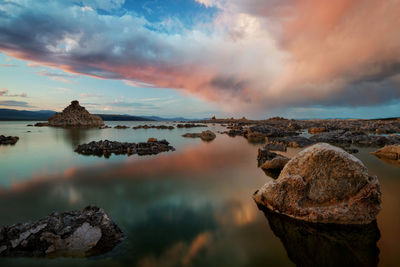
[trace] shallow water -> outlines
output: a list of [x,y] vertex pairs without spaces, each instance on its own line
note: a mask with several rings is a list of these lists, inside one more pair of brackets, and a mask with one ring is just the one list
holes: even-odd
[[[383,208],[377,219],[377,224],[365,229],[322,229],[306,224],[298,224],[284,218],[267,217],[257,207],[251,197],[253,192],[270,179],[257,166],[256,158],[259,145],[250,144],[242,137],[233,138],[218,134],[214,141],[206,143],[198,139],[184,138],[180,135],[187,132],[199,132],[205,128],[162,130],[103,129],[77,130],[43,127],[27,127],[28,122],[0,122],[0,134],[20,136],[20,141],[14,146],[0,146],[0,226],[40,218],[54,211],[64,211],[82,208],[90,204],[102,207],[127,234],[127,239],[112,251],[101,256],[89,258],[70,258],[42,259],[38,258],[0,259],[0,266],[26,265],[37,266],[63,265],[92,266],[110,265],[117,266],[133,265],[142,266],[291,266],[297,264],[315,264],[338,265],[341,260],[356,259],[356,263],[373,266],[379,261],[379,266],[397,266],[400,259],[400,168],[381,161],[369,154],[373,149],[359,148],[360,152],[354,155],[361,159],[373,174],[378,175],[383,194]],[[77,154],[73,151],[77,144],[104,139],[135,142],[146,141],[148,137],[166,138],[177,151],[142,157],[137,156],[113,155],[108,159]],[[122,124],[131,126],[147,123],[139,122],[112,122],[108,125]],[[223,128],[210,125],[209,130],[217,131]],[[290,149],[287,153],[293,155],[300,150]]]

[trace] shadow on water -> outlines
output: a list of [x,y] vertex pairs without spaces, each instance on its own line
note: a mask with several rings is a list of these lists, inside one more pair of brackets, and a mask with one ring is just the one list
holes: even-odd
[[263,210],[272,231],[281,241],[287,252],[289,258],[298,266],[377,266],[379,261],[379,250],[376,244],[380,238],[380,232],[376,220],[366,225],[344,225],[322,224],[311,223],[294,219],[268,210]]

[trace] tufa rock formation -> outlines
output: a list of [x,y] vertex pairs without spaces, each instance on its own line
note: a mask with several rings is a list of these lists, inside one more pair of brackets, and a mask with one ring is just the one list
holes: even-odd
[[389,145],[391,146],[386,146],[376,151],[372,152],[371,153],[379,158],[391,160],[400,160],[400,145]]
[[102,254],[114,248],[118,243],[122,241],[124,234],[121,230],[108,216],[101,208],[88,206],[81,211],[73,211],[61,213],[54,212],[46,217],[34,222],[29,222],[21,224],[16,224],[0,228],[0,256],[33,257],[50,255],[57,256],[90,256]]
[[200,138],[204,141],[211,141],[215,139],[216,137],[215,133],[211,132],[213,131],[207,130],[205,131],[203,131],[200,136]]
[[323,223],[350,224],[367,224],[374,220],[381,208],[381,196],[380,187],[377,177],[369,175],[367,169],[360,160],[341,149],[324,143],[319,143],[300,152],[287,163],[280,174],[277,180],[271,180],[252,196],[258,205],[294,218],[312,222]]
[[57,113],[48,119],[49,126],[64,127],[96,127],[103,126],[104,124],[103,120],[98,116],[90,114],[84,107],[80,106],[78,101],[74,100],[69,106],[64,109],[61,113]]
[[20,138],[16,136],[12,137],[14,136],[8,136],[0,135],[0,145],[12,145],[16,144],[19,139]]

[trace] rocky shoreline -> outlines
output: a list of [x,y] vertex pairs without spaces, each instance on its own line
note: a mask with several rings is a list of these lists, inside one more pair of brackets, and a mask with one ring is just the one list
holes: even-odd
[[121,154],[125,154],[130,155],[137,154],[141,156],[144,155],[154,155],[163,152],[171,151],[175,151],[174,147],[170,146],[168,141],[164,140],[159,141],[154,138],[149,138],[147,142],[136,143],[120,142],[115,141],[103,140],[97,142],[93,141],[89,143],[79,145],[75,150],[75,152],[85,155],[92,155],[109,157],[112,154],[120,155]]
[[99,255],[111,250],[124,239],[124,234],[120,228],[113,222],[103,209],[93,206],[89,206],[80,211],[73,211],[61,213],[54,212],[46,217],[34,222],[30,222],[22,223],[6,226],[0,228],[0,257],[31,257],[58,256],[66,256],[83,257]]

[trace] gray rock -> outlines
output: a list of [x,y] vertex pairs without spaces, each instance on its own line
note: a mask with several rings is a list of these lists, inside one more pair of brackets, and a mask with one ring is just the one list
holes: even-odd
[[103,209],[89,206],[81,211],[75,211],[60,213],[55,212],[44,218],[37,221],[2,227],[0,230],[0,256],[15,256],[20,257],[41,256],[45,256],[49,254],[64,256],[90,256],[104,253],[112,249],[123,239],[124,235],[120,228],[110,219]]

